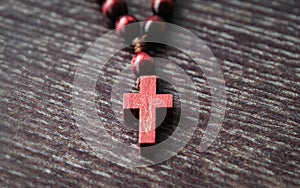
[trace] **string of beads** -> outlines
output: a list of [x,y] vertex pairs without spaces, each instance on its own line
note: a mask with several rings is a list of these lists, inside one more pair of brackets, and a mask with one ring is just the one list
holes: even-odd
[[115,22],[116,31],[117,35],[124,39],[124,40],[128,42],[132,42],[134,49],[134,55],[131,61],[131,69],[134,74],[138,77],[145,75],[150,75],[154,74],[154,60],[150,55],[146,53],[146,45],[144,41],[149,34],[164,32],[165,28],[163,23],[164,19],[168,19],[170,16],[174,7],[174,0],[152,0],[151,5],[152,11],[154,15],[147,18],[142,26],[142,33],[140,33],[141,29],[139,24],[135,24],[130,27],[126,27],[126,25],[137,22],[139,21],[133,16],[128,14],[128,10],[126,2],[123,0],[105,0],[102,5],[102,12],[104,16],[105,16],[113,22]]

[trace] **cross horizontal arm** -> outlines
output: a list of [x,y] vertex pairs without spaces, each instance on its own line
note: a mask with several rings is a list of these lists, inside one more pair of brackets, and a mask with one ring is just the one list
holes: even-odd
[[173,95],[169,94],[159,94],[155,96],[156,100],[155,100],[156,102],[155,106],[158,108],[172,108],[173,106]]
[[143,103],[142,104],[140,94],[136,93],[137,94],[131,93],[125,93],[123,96],[123,108],[126,109],[136,109],[140,108]]

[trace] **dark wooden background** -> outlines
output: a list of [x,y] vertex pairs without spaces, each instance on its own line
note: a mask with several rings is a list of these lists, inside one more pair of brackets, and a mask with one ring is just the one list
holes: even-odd
[[[222,0],[210,1],[177,1],[172,23],[187,28],[199,36],[210,48],[218,60],[224,75],[228,102],[223,126],[215,142],[204,153],[196,150],[209,116],[209,94],[206,90],[205,78],[195,79],[203,95],[202,109],[198,129],[186,147],[176,155],[163,163],[148,167],[138,168],[125,168],[100,158],[93,154],[82,138],[74,121],[71,102],[72,83],[76,66],[82,55],[95,40],[110,29],[100,12],[100,6],[96,0],[52,0],[48,1],[30,0],[0,0],[0,56],[1,122],[0,185],[11,187],[32,187],[49,185],[55,187],[92,187],[96,186],[111,187],[169,187],[173,186],[190,187],[300,187],[300,181],[300,40],[300,0],[253,1]],[[150,0],[127,0],[130,12],[141,21],[152,14],[149,7]],[[189,72],[190,76],[195,78],[197,74],[193,72],[193,67],[182,63],[185,59],[178,53],[172,53],[171,49],[159,49],[155,51],[163,58],[165,53]],[[117,61],[126,63],[130,61],[131,54],[126,51],[116,56]]]

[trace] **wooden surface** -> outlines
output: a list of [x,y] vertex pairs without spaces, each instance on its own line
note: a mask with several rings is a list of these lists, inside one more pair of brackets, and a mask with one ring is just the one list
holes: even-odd
[[[300,54],[300,1],[294,0],[258,1],[196,1],[177,1],[172,23],[187,28],[199,36],[210,48],[217,58],[223,72],[226,83],[227,101],[226,114],[221,131],[212,146],[202,153],[196,150],[209,117],[210,105],[209,89],[203,75],[193,69],[188,58],[169,49],[158,49],[153,51],[161,57],[169,57],[188,72],[199,88],[198,92],[201,96],[201,108],[198,129],[184,149],[167,161],[150,167],[134,168],[122,167],[96,156],[86,144],[75,124],[72,108],[72,86],[76,65],[83,54],[98,37],[110,30],[110,25],[106,23],[100,12],[100,6],[96,0],[53,0],[49,1],[27,0],[1,0],[0,5],[0,99],[1,121],[0,186],[17,187],[32,187],[49,185],[55,187],[160,187],[182,186],[190,187],[300,187],[300,181]],[[128,0],[129,11],[141,21],[150,15],[149,0]],[[131,55],[127,50],[117,54],[115,58],[117,62],[129,63]],[[115,75],[120,68],[112,66],[107,75]],[[109,121],[109,115],[105,115],[106,111],[99,108],[99,115]],[[120,129],[111,135],[117,137],[127,132]],[[134,143],[138,138],[129,136],[125,143]],[[110,97],[98,99],[103,102]],[[107,92],[99,88],[99,92]]]

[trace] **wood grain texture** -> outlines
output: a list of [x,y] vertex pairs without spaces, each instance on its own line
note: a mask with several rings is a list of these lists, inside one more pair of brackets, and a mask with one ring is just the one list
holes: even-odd
[[[201,70],[197,70],[189,57],[173,49],[165,48],[153,49],[152,53],[161,58],[168,58],[186,70],[197,86],[201,105],[198,129],[184,149],[167,161],[153,166],[141,168],[130,168],[122,167],[101,158],[94,154],[85,142],[74,120],[74,113],[72,107],[72,89],[75,70],[81,57],[94,41],[112,28],[101,15],[99,2],[95,0],[53,0],[49,1],[27,0],[1,0],[0,5],[0,109],[1,120],[0,185],[10,187],[33,187],[42,186],[65,187],[251,187],[300,187],[300,12],[300,1],[294,0],[259,1],[218,0],[214,1],[177,1],[172,22],[190,30],[199,36],[209,47],[217,58],[222,69],[226,83],[227,101],[226,114],[222,129],[212,146],[204,152],[197,151],[196,147],[200,142],[209,117],[211,99],[207,82]],[[114,115],[106,101],[110,99],[109,84],[120,71],[120,65],[130,61],[131,54],[129,49],[117,53],[106,68],[106,82],[98,82],[97,91],[104,94],[97,97],[98,113],[105,121],[112,121]],[[128,0],[129,12],[141,20],[151,15],[149,0]],[[117,126],[109,128],[110,135],[122,139],[129,144],[137,143],[137,134]],[[110,53],[114,46],[109,43],[98,48]]]

